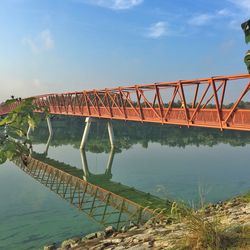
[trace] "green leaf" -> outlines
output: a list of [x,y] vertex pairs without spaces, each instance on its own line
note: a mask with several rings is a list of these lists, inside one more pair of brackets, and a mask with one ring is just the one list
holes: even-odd
[[21,130],[16,130],[16,134],[21,137],[25,136],[24,135],[23,131]]
[[35,128],[35,121],[29,114],[28,117],[28,122],[29,126],[33,129]]
[[247,35],[245,40],[247,44],[248,43],[250,42],[250,34],[248,35]]
[[6,162],[7,160],[6,154],[2,151],[0,151],[0,164],[2,164]]
[[[0,119],[0,128],[8,124],[8,133],[13,136],[17,139],[17,138],[21,141],[16,141],[6,138],[4,134],[0,138],[0,164],[5,162],[7,159],[12,160],[16,157],[25,154],[29,155],[29,147],[32,146],[32,142],[26,138],[26,135],[28,126],[34,129],[40,121],[40,115],[33,112],[38,107],[34,103],[34,98],[30,98],[18,102],[18,106],[3,119]],[[14,100],[10,100],[6,102],[6,105],[16,101]]]
[[250,41],[250,18],[249,20],[241,24],[241,26],[245,34],[245,39],[246,43],[249,43]]

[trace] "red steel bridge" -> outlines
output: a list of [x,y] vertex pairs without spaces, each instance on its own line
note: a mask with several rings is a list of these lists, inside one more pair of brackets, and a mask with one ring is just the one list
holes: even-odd
[[[34,102],[38,107],[36,112],[41,112],[43,108],[47,107],[50,114],[58,114],[100,118],[119,120],[143,122],[150,122],[164,124],[173,124],[183,126],[191,126],[227,129],[246,131],[250,131],[250,74],[240,74],[242,75],[224,76],[191,80],[184,80],[169,82],[160,82],[160,83],[103,89],[86,90],[77,92],[57,93],[34,96]],[[0,115],[6,114],[13,110],[21,101],[17,101],[9,105],[3,104],[0,105]]]

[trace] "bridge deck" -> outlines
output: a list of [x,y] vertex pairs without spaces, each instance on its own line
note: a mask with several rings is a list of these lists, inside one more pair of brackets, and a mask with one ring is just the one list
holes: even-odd
[[[190,80],[185,80],[174,82],[166,82],[144,85],[137,85],[129,87],[124,87],[86,91],[43,95],[34,97],[34,102],[37,106],[37,112],[43,112],[44,108],[48,108],[50,114],[57,114],[81,116],[87,117],[87,116],[100,118],[144,122],[151,122],[165,124],[173,124],[187,126],[209,127],[214,128],[250,131],[250,100],[249,96],[250,82],[250,74],[241,75],[227,76]],[[15,108],[19,103],[18,101],[10,105],[0,105],[0,115],[6,114]],[[228,101],[234,99],[233,103]],[[231,97],[236,94],[236,98]]]

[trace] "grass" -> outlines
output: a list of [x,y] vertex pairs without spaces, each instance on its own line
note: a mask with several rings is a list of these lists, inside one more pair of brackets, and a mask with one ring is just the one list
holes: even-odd
[[245,194],[240,197],[244,200],[242,201],[249,202],[250,202],[250,191]]
[[[186,250],[223,250],[229,249],[233,250],[240,249],[245,250],[250,249],[250,225],[244,226],[240,225],[228,226],[227,227],[223,226],[215,215],[212,219],[208,219],[203,209],[197,211],[183,204],[179,204],[175,203],[171,210],[173,216],[186,225],[188,233],[185,237],[181,240],[179,249]],[[245,197],[249,198],[249,194]]]
[[191,249],[211,249],[216,250],[223,249],[224,235],[223,230],[221,227],[219,222],[215,220],[213,221],[209,221],[205,219],[203,215],[196,213],[192,211],[185,217],[184,222],[186,222],[189,232],[189,233],[185,240],[185,244]]

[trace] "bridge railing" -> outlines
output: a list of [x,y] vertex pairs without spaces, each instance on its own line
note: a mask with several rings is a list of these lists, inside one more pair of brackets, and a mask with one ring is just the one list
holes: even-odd
[[[173,124],[191,126],[209,127],[214,128],[243,130],[250,131],[250,100],[249,96],[250,82],[250,75],[240,75],[216,77],[191,80],[183,80],[175,82],[166,82],[144,85],[137,85],[130,87],[122,87],[87,91],[45,95],[34,97],[34,101],[39,108],[48,107],[50,113],[55,114],[59,114],[96,117],[102,118],[146,122],[151,122],[165,124]],[[7,111],[0,107],[0,115]]]

